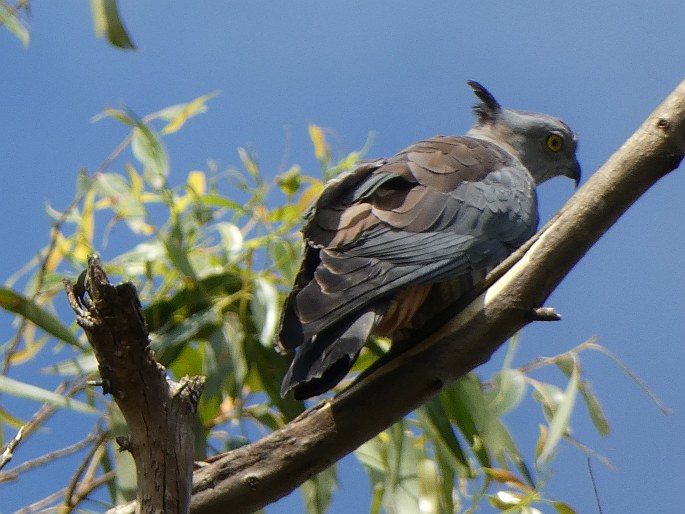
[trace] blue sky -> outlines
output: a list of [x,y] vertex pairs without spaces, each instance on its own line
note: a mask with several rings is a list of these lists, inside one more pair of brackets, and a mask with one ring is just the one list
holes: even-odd
[[[464,133],[472,123],[472,95],[464,81],[478,79],[507,107],[547,112],[561,117],[580,134],[579,159],[588,178],[685,76],[685,46],[682,33],[685,5],[681,1],[451,2],[314,1],[254,2],[122,2],[122,15],[140,51],[124,53],[94,38],[87,2],[33,2],[32,43],[26,51],[7,31],[0,31],[0,232],[0,276],[4,281],[47,242],[50,223],[43,211],[45,202],[63,209],[73,196],[76,172],[83,166],[93,171],[126,133],[113,121],[90,122],[92,116],[123,101],[140,115],[217,90],[222,94],[210,102],[209,111],[166,140],[171,158],[171,180],[181,181],[190,169],[206,169],[209,157],[224,167],[239,164],[236,148],[249,145],[256,151],[263,171],[275,175],[288,148],[287,164],[299,163],[307,173],[319,173],[307,135],[308,122],[331,128],[346,151],[361,148],[369,131],[376,132],[370,156],[388,156],[424,136]],[[581,407],[573,415],[574,436],[614,462],[615,472],[594,461],[593,470],[605,512],[677,512],[682,508],[683,458],[685,454],[684,329],[682,197],[685,181],[682,168],[661,181],[640,200],[573,270],[548,301],[564,316],[562,323],[530,326],[523,331],[517,363],[567,350],[594,335],[645,380],[674,414],[666,417],[615,365],[599,355],[586,355],[582,364],[612,423],[612,435],[599,438]],[[581,513],[596,512],[585,455],[563,444],[546,490],[549,496],[570,502]],[[35,474],[16,484],[0,485],[0,513],[9,512],[60,487],[65,479]],[[368,511],[367,481],[354,462],[347,458],[341,469],[341,483],[331,514]],[[77,419],[61,414],[16,454],[17,463],[66,442],[65,425],[75,440],[80,433]],[[531,453],[541,416],[534,406],[507,418],[508,427]],[[557,180],[540,187],[540,209],[545,220],[573,193],[569,181]],[[297,494],[269,509],[271,514],[302,512]],[[13,377],[51,385],[51,378],[36,378],[36,367],[16,367]],[[14,330],[8,316],[0,315],[0,343],[10,339]],[[14,412],[27,418],[36,406],[23,403]],[[486,375],[501,363],[500,353],[481,372]]]

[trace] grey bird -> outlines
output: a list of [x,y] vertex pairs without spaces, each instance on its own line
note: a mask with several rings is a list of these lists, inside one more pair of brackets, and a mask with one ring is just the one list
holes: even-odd
[[437,136],[415,143],[389,159],[365,162],[331,181],[305,216],[303,231],[305,250],[302,265],[283,309],[277,347],[282,352],[295,350],[293,361],[283,380],[281,392],[283,396],[293,389],[295,398],[303,399],[324,393],[338,384],[350,369],[370,335],[391,337],[394,343],[435,317],[448,304],[453,304],[477,289],[487,273],[534,234],[539,224],[535,186],[558,175],[580,181],[580,167],[576,158],[577,136],[563,121],[545,114],[506,109],[480,83],[468,81],[479,101],[474,107],[476,122],[465,136]]

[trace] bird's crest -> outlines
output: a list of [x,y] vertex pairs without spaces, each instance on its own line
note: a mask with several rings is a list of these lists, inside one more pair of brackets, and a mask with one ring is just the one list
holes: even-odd
[[476,81],[469,80],[467,83],[473,90],[480,101],[480,103],[474,105],[473,110],[478,120],[478,124],[484,124],[493,121],[501,110],[501,106],[490,92],[486,88]]

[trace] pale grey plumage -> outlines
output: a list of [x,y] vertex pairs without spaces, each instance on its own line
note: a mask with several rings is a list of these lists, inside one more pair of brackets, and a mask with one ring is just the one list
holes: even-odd
[[364,163],[331,182],[310,210],[303,232],[306,244],[304,262],[284,307],[278,346],[283,350],[298,349],[283,383],[282,395],[293,389],[297,398],[306,398],[328,390],[344,377],[370,334],[396,337],[408,327],[417,327],[447,304],[460,298],[481,281],[487,272],[535,233],[538,220],[535,186],[559,174],[579,181],[580,169],[575,157],[576,137],[565,123],[548,115],[504,109],[479,83],[468,82],[481,102],[473,108],[478,120],[466,136],[437,136],[414,144],[390,159]]

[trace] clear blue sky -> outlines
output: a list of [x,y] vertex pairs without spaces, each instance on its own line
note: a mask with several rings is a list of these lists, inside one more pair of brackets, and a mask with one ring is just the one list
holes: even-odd
[[[333,129],[347,151],[361,147],[369,130],[377,133],[370,155],[387,157],[423,136],[463,133],[471,124],[472,95],[464,83],[468,78],[483,82],[505,106],[552,113],[566,120],[580,135],[579,157],[586,177],[595,171],[685,75],[684,3],[679,0],[658,1],[496,2],[263,1],[244,2],[122,2],[122,15],[140,51],[124,53],[94,38],[87,2],[33,2],[32,41],[27,51],[7,32],[0,30],[0,242],[0,279],[5,280],[47,243],[49,224],[43,209],[45,202],[63,209],[73,196],[76,171],[82,166],[94,170],[124,135],[123,128],[110,120],[92,124],[89,119],[107,106],[124,102],[140,115],[220,89],[207,114],[192,120],[179,135],[168,138],[173,180],[181,181],[190,169],[206,169],[208,157],[225,166],[239,163],[236,147],[250,145],[257,151],[262,169],[274,175],[288,147],[288,163],[300,163],[309,174],[318,172],[306,131],[309,121]],[[576,409],[572,423],[576,437],[613,461],[615,472],[595,462],[593,468],[605,512],[681,512],[685,454],[684,301],[682,208],[685,179],[682,168],[667,177],[636,204],[567,277],[548,302],[563,314],[562,323],[530,326],[523,333],[518,365],[537,356],[559,354],[594,335],[638,373],[674,412],[664,417],[639,388],[609,361],[598,355],[585,355],[584,370],[606,410],[614,432],[607,438],[597,436],[583,408]],[[565,443],[559,453],[547,495],[570,502],[580,514],[596,512],[585,456]],[[16,463],[79,438],[92,420],[61,414],[15,454]],[[0,513],[7,513],[64,485],[64,477],[35,473],[16,484],[0,485]],[[340,471],[341,484],[331,514],[368,511],[369,493],[365,475],[347,458]],[[535,405],[506,419],[531,456],[540,415]],[[540,190],[542,218],[548,218],[573,193],[569,181],[547,183]],[[36,376],[36,367],[16,367],[13,377],[50,386],[55,380]],[[297,494],[267,510],[271,513],[296,513],[302,510]],[[14,331],[8,316],[0,314],[0,343],[9,339]],[[38,406],[0,400],[26,418]],[[502,361],[499,354],[482,372],[487,374]],[[68,317],[65,300],[60,311]]]

